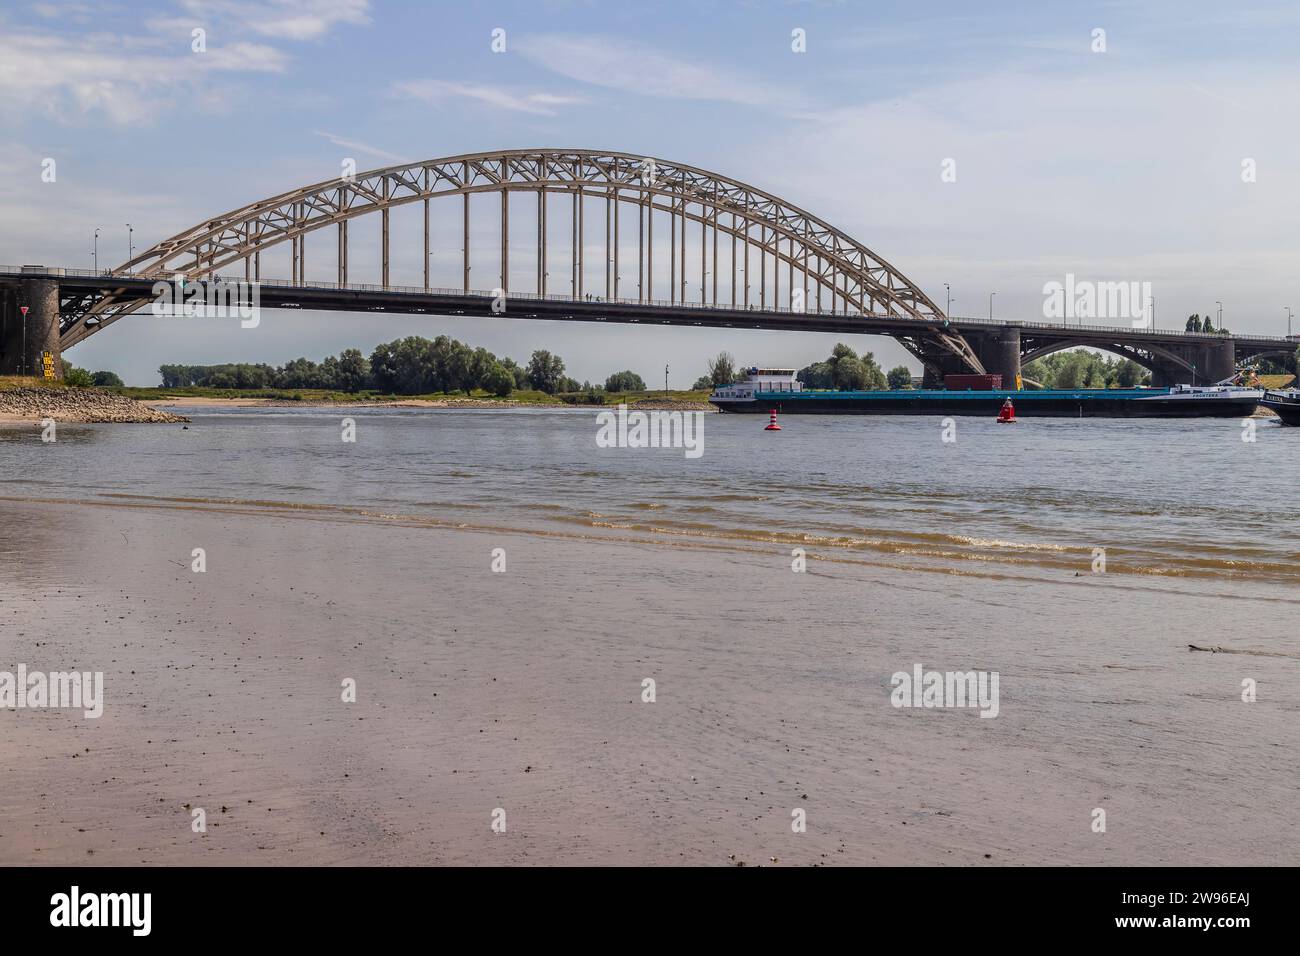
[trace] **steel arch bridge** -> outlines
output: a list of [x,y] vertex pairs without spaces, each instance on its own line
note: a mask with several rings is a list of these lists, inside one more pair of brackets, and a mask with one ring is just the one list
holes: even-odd
[[[1009,387],[1019,380],[1022,363],[1065,348],[1092,347],[1132,358],[1152,371],[1154,384],[1215,382],[1230,376],[1244,357],[1294,353],[1300,337],[1190,333],[1183,330],[951,318],[893,265],[821,218],[758,188],[700,168],[629,153],[572,149],[533,149],[466,154],[351,174],[271,197],[204,221],[103,272],[34,266],[0,267],[0,374],[26,374],[95,333],[156,301],[158,280],[249,281],[263,308],[489,317],[501,314],[513,318],[889,335],[921,361],[927,385],[941,386],[948,372],[998,373]],[[454,279],[433,286],[431,224],[457,237],[439,248],[439,269],[453,268]],[[377,246],[367,242],[368,230],[349,236],[354,220],[368,216],[379,225]],[[420,220],[423,242],[391,223]],[[268,276],[284,258],[289,264],[287,279]],[[471,284],[486,264],[493,280]],[[420,251],[422,267],[409,268]]]
[[[979,356],[925,293],[891,264],[826,221],[770,193],[705,169],[636,154],[574,149],[540,149],[468,154],[383,168],[313,184],[241,207],[177,233],[110,271],[109,277],[204,279],[240,269],[247,281],[262,281],[262,253],[288,243],[294,285],[306,285],[306,237],[330,226],[335,230],[334,266],[338,287],[350,285],[349,224],[357,218],[376,213],[381,221],[378,286],[390,289],[390,212],[403,205],[423,206],[424,289],[430,289],[430,209],[433,200],[460,197],[463,259],[461,292],[471,294],[471,198],[496,193],[500,205],[499,288],[511,295],[511,197],[530,193],[536,221],[535,279],[529,292],[544,298],[552,295],[549,266],[557,244],[568,260],[570,299],[651,304],[655,281],[668,272],[668,304],[915,320],[917,333],[897,338],[928,365],[938,348],[974,371],[984,371]],[[91,292],[61,308],[60,345],[66,349],[149,303],[134,288]],[[603,283],[589,289],[587,255],[592,201],[604,223]],[[634,296],[621,280],[620,257],[635,249],[637,279]],[[655,264],[655,226],[668,233],[667,263]],[[556,243],[552,221],[559,215],[569,242]],[[686,277],[698,262],[697,284]],[[729,263],[730,282],[719,278]]]

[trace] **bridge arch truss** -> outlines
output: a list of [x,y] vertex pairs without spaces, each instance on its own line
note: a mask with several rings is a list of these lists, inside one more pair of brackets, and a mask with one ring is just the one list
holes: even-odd
[[[918,336],[935,343],[978,372],[984,367],[960,333],[943,331],[944,313],[912,282],[888,262],[829,223],[763,190],[704,169],[634,154],[572,149],[541,149],[468,154],[394,166],[321,182],[259,201],[205,221],[164,240],[111,271],[116,276],[199,279],[219,277],[262,280],[262,253],[288,243],[294,283],[306,283],[306,236],[331,227],[336,231],[336,281],[350,284],[349,224],[372,213],[380,218],[379,286],[389,288],[392,257],[389,216],[398,206],[423,206],[423,287],[430,288],[430,220],[433,201],[460,197],[463,250],[462,291],[471,293],[471,207],[474,196],[496,193],[500,198],[500,289],[511,292],[511,195],[533,193],[537,243],[527,258],[535,263],[536,277],[528,292],[555,295],[551,264],[554,216],[566,221],[568,277],[560,276],[561,295],[650,303],[655,284],[667,272],[670,305],[687,302],[740,309],[824,312],[918,320]],[[136,294],[113,293],[110,280],[103,295],[65,304],[60,339],[64,349],[148,303]],[[589,252],[603,230],[603,281],[588,289]],[[636,245],[635,290],[621,276],[620,252]],[[730,247],[730,280],[720,277],[719,242]],[[655,239],[656,226],[668,229],[667,264]],[[699,246],[688,250],[687,224]],[[599,212],[592,223],[592,199]]]

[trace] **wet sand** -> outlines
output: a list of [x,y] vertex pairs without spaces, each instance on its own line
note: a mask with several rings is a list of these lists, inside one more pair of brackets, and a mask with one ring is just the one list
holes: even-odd
[[[786,548],[598,539],[584,533],[462,528],[320,511],[172,503],[76,504],[0,501],[0,666],[105,671],[105,715],[94,721],[70,711],[0,710],[0,864],[437,864],[1294,864],[1300,862],[1296,754],[1300,667],[1295,601],[1251,602],[1117,586],[1104,576],[1029,582],[816,562],[794,575]],[[917,663],[943,670],[986,668],[1001,673],[1000,716],[981,720],[975,711],[893,709],[889,675]],[[1165,630],[1170,602],[1198,605],[1205,628],[1192,635]],[[191,833],[189,806],[207,810],[208,831]],[[1240,701],[1242,678],[1258,680],[1259,701]],[[190,571],[192,548],[206,549],[207,573]],[[340,681],[356,679],[357,703],[340,701]],[[506,573],[490,572],[492,548],[507,551]],[[1107,833],[1090,831],[1094,807],[1107,810]],[[790,832],[794,808],[807,810],[807,833]],[[657,702],[640,702],[645,677],[656,680]],[[493,809],[506,810],[507,832],[491,832]],[[1188,643],[1256,653],[1193,653]]]

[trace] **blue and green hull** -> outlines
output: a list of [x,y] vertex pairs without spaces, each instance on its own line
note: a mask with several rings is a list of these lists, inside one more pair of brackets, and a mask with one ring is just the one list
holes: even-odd
[[756,393],[754,401],[711,400],[721,411],[765,414],[773,409],[782,414],[893,414],[897,415],[996,416],[1004,401],[1011,398],[1017,417],[1102,417],[1137,418],[1246,417],[1256,411],[1257,399],[1246,397],[1172,396],[1162,389],[1075,389],[959,391],[921,389],[888,391],[780,391]]

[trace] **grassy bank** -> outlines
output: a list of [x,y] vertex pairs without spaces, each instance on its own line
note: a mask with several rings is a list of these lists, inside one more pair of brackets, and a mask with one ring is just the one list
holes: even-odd
[[65,383],[55,380],[49,380],[39,376],[0,376],[0,391],[4,391],[22,388],[63,388]]
[[293,402],[353,404],[358,402],[449,401],[472,399],[476,401],[499,401],[512,404],[554,405],[599,403],[614,405],[624,402],[631,404],[644,400],[659,401],[701,402],[707,400],[708,391],[652,391],[609,393],[592,393],[596,401],[589,401],[589,392],[552,395],[538,391],[514,391],[503,400],[481,389],[468,394],[463,392],[402,395],[365,391],[353,393],[315,389],[238,389],[198,387],[129,387],[115,388],[110,391],[141,401],[156,401],[177,398],[198,398],[232,400],[250,399]]
[[1263,375],[1259,376],[1261,387],[1278,390],[1291,387],[1295,381],[1296,376],[1289,374],[1283,374],[1281,375]]

